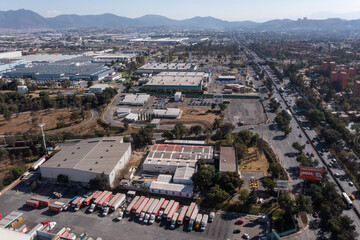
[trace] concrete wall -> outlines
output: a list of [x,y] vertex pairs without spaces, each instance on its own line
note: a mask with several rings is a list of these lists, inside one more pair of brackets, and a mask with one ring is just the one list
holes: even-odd
[[131,146],[130,144],[127,150],[124,154],[123,156],[118,163],[114,168],[109,175],[109,180],[110,187],[113,187],[113,183],[114,181],[118,176],[121,170],[126,166],[130,159],[131,155]]
[[150,193],[160,194],[164,195],[173,196],[183,197],[190,198],[192,197],[192,194],[190,193],[179,192],[175,191],[171,191],[155,189],[150,189]]
[[144,162],[143,166],[143,170],[147,172],[162,173],[174,173],[177,167],[177,165],[169,165],[159,164],[159,165],[156,163],[152,164],[148,164]]

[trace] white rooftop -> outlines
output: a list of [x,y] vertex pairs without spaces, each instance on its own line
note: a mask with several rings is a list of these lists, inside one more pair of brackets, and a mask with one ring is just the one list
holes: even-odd
[[170,191],[177,192],[190,193],[191,195],[193,191],[193,187],[191,185],[177,184],[162,182],[157,181],[153,181],[150,186],[150,190],[153,189]]
[[209,73],[203,72],[162,72],[154,76],[150,77],[150,79],[144,86],[150,87],[159,86],[167,86],[172,87],[176,86],[185,87],[189,86],[190,87],[201,86],[203,81],[206,81],[209,76]]

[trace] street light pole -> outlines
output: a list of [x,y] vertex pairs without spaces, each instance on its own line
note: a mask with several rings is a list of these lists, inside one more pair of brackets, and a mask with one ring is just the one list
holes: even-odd
[[44,146],[45,150],[47,156],[48,154],[46,144],[44,131],[43,130],[43,126],[45,126],[45,123],[39,123],[38,125],[41,129],[41,130],[43,141]]

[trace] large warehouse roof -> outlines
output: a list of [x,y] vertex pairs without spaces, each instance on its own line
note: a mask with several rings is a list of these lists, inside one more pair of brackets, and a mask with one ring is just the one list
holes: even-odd
[[2,228],[0,228],[0,235],[1,239],[6,239],[23,240],[28,240],[32,239],[32,236],[27,234],[26,234],[11,230]]
[[190,70],[194,68],[195,66],[195,64],[189,63],[150,63],[152,62],[140,67],[139,70],[164,70],[162,71],[171,70]]
[[147,87],[166,87],[164,86],[173,87],[201,87],[204,80],[205,82],[209,77],[209,73],[203,72],[162,72],[157,75],[151,77],[149,81],[144,85]]
[[112,171],[129,147],[130,143],[123,143],[123,137],[106,137],[104,138],[99,138],[83,140],[73,146],[67,146],[62,149],[56,154],[46,162],[42,165],[43,167],[64,168],[68,168],[95,172],[108,174]]

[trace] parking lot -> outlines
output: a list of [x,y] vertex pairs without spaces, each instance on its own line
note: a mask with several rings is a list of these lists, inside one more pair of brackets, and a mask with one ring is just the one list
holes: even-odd
[[[115,236],[124,239],[233,239],[233,232],[235,228],[233,215],[217,214],[213,222],[208,224],[205,231],[186,231],[186,226],[178,226],[172,231],[168,222],[156,222],[150,226],[139,222],[135,216],[126,216],[119,222],[115,220],[116,212],[110,214],[103,218],[98,210],[91,214],[86,211],[88,207],[82,208],[76,212],[70,207],[68,211],[57,213],[52,212],[46,207],[40,207],[36,209],[24,205],[26,201],[35,194],[30,192],[30,187],[25,185],[24,183],[20,183],[19,185],[8,191],[0,197],[0,213],[4,216],[15,210],[23,212],[25,219],[24,223],[31,229],[39,223],[43,221],[53,221],[57,223],[55,227],[51,232],[56,233],[63,227],[69,227],[74,234],[78,235],[86,231],[91,237],[100,237],[104,239],[114,239]],[[248,231],[250,236],[263,236],[263,231],[259,224],[250,223]],[[37,193],[43,196],[49,196],[56,189],[52,185],[48,185],[39,189]],[[66,202],[70,201],[74,195],[74,190],[72,189],[65,192],[65,196],[58,201]],[[81,190],[76,194],[79,195],[84,191]],[[56,199],[51,199],[52,203]]]
[[231,99],[231,103],[227,105],[227,109],[225,110],[225,114],[224,121],[231,123],[235,126],[238,126],[239,121],[243,121],[245,125],[254,125],[266,122],[266,116],[263,108],[261,104],[259,99]]

